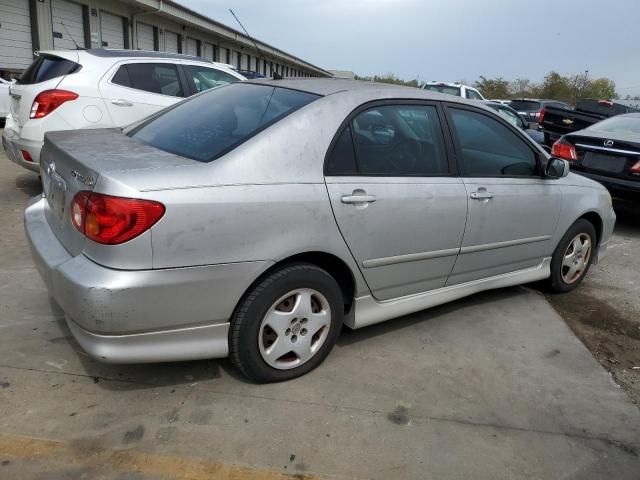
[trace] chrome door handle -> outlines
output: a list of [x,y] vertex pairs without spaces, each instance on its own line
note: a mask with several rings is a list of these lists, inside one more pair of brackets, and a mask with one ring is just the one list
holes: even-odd
[[470,194],[470,198],[477,200],[487,199],[491,199],[495,196],[492,192],[482,191],[476,191],[478,192],[473,192]]
[[371,203],[376,201],[376,197],[374,195],[362,194],[354,192],[352,195],[343,195],[341,198],[341,202],[345,204],[362,204]]
[[133,106],[133,103],[123,99],[115,99],[111,100],[111,102],[113,105],[120,106]]

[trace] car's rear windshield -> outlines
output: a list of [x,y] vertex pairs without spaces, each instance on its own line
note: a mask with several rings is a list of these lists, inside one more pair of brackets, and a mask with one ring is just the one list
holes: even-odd
[[75,72],[80,68],[80,64],[54,55],[41,54],[23,73],[16,82],[20,84],[35,84],[50,80],[54,78],[64,76]]
[[458,96],[460,96],[460,87],[443,85],[425,85],[424,88],[426,90],[447,94]]
[[517,111],[533,111],[540,110],[541,106],[540,102],[535,101],[523,100],[512,100],[509,106]]
[[635,115],[631,116],[622,115],[612,117],[599,122],[588,127],[585,130],[607,133],[621,133],[625,132],[635,134],[640,134],[640,116]]
[[320,96],[311,93],[271,86],[246,83],[237,83],[213,89],[184,101],[128,132],[132,138],[162,150],[202,162],[209,162],[225,154],[270,125],[280,120],[296,110],[316,100]]

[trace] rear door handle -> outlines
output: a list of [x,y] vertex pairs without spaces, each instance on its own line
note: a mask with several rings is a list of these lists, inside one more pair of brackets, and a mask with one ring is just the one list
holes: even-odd
[[133,103],[128,101],[124,99],[114,99],[110,101],[113,105],[120,106],[133,106]]
[[488,199],[492,199],[494,196],[494,194],[485,190],[484,191],[478,190],[480,191],[473,192],[470,194],[470,198],[477,200]]

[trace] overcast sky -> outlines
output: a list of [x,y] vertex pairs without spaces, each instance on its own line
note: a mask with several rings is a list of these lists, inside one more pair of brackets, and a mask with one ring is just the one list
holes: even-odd
[[182,4],[239,30],[228,9],[232,7],[251,35],[323,68],[351,70],[361,75],[394,73],[403,79],[473,81],[480,75],[492,77],[501,76],[510,80],[521,76],[539,82],[550,69],[566,74],[588,71],[591,77],[607,76],[615,81],[620,95],[640,94],[640,0],[290,0],[177,0]]

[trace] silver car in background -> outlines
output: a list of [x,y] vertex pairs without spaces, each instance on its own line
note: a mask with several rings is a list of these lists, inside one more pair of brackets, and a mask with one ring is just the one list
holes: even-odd
[[40,163],[44,195],[33,200],[25,211],[25,224],[35,262],[52,296],[65,312],[70,330],[89,355],[106,362],[150,362],[227,357],[247,376],[257,382],[286,380],[304,374],[320,364],[333,347],[342,327],[358,328],[398,317],[480,291],[546,279],[553,291],[569,291],[581,283],[591,263],[603,258],[615,220],[610,197],[600,184],[570,173],[567,162],[550,157],[521,131],[479,103],[423,90],[350,81],[309,79],[258,81],[229,85],[194,96],[130,128],[47,133]]

